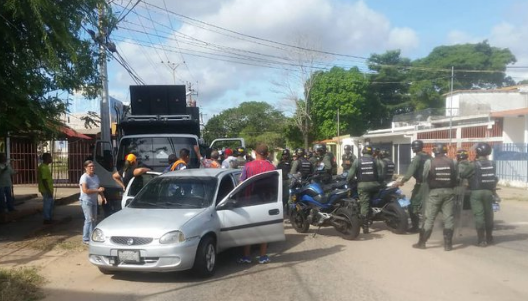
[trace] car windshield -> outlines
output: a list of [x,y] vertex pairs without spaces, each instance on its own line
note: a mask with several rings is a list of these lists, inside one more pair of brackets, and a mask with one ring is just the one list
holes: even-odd
[[181,209],[185,209],[204,208],[209,206],[212,202],[217,184],[217,179],[212,177],[160,177],[152,180],[148,183],[132,201],[128,207],[133,208],[160,209],[158,208]]

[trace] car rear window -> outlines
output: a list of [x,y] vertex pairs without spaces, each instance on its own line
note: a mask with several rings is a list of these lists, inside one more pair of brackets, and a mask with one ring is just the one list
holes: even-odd
[[130,208],[147,208],[157,209],[161,208],[176,209],[183,209],[204,208],[211,205],[217,185],[217,179],[212,177],[162,177],[153,179],[145,186],[129,205]]

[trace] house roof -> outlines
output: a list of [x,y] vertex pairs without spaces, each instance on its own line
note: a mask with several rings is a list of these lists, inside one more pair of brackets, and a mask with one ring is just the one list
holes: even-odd
[[68,137],[73,138],[88,139],[92,139],[92,138],[76,131],[68,127],[64,126],[65,127],[61,127],[60,131],[65,135]]
[[[516,86],[511,86],[494,89],[489,89],[467,90],[457,90],[452,92],[453,95],[464,93],[476,93],[474,94],[483,93],[505,93],[518,92],[527,91],[528,89],[528,85],[514,85]],[[447,96],[451,95],[451,91],[447,93],[443,94],[443,96]]]
[[520,108],[518,109],[507,110],[503,111],[491,112],[491,117],[504,117],[511,116],[528,115],[528,108]]

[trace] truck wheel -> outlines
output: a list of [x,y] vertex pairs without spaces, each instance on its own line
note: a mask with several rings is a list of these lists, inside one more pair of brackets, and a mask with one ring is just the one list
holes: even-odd
[[215,241],[212,236],[206,236],[202,238],[198,247],[192,271],[195,275],[203,278],[212,276],[214,274],[216,267],[216,246]]
[[357,238],[360,232],[361,222],[358,215],[348,208],[340,208],[336,211],[335,215],[345,219],[346,220],[339,220],[335,222],[339,225],[334,226],[337,231],[341,233],[343,238],[347,240],[353,240]]
[[299,211],[294,208],[291,213],[290,216],[290,221],[294,229],[299,233],[306,233],[308,230],[310,226],[306,218],[306,217],[302,211]]
[[403,208],[396,202],[398,201],[393,201],[388,204],[383,210],[384,218],[387,225],[389,227],[393,230],[393,232],[398,234],[402,234],[406,233],[408,226],[408,218],[407,214]]

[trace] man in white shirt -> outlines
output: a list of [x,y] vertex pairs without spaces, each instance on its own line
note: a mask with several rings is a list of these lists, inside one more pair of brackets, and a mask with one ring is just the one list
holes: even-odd
[[231,149],[227,148],[226,148],[224,152],[226,158],[222,163],[222,168],[227,169],[232,168],[232,166],[231,162],[237,160],[237,158],[233,156],[233,152]]

